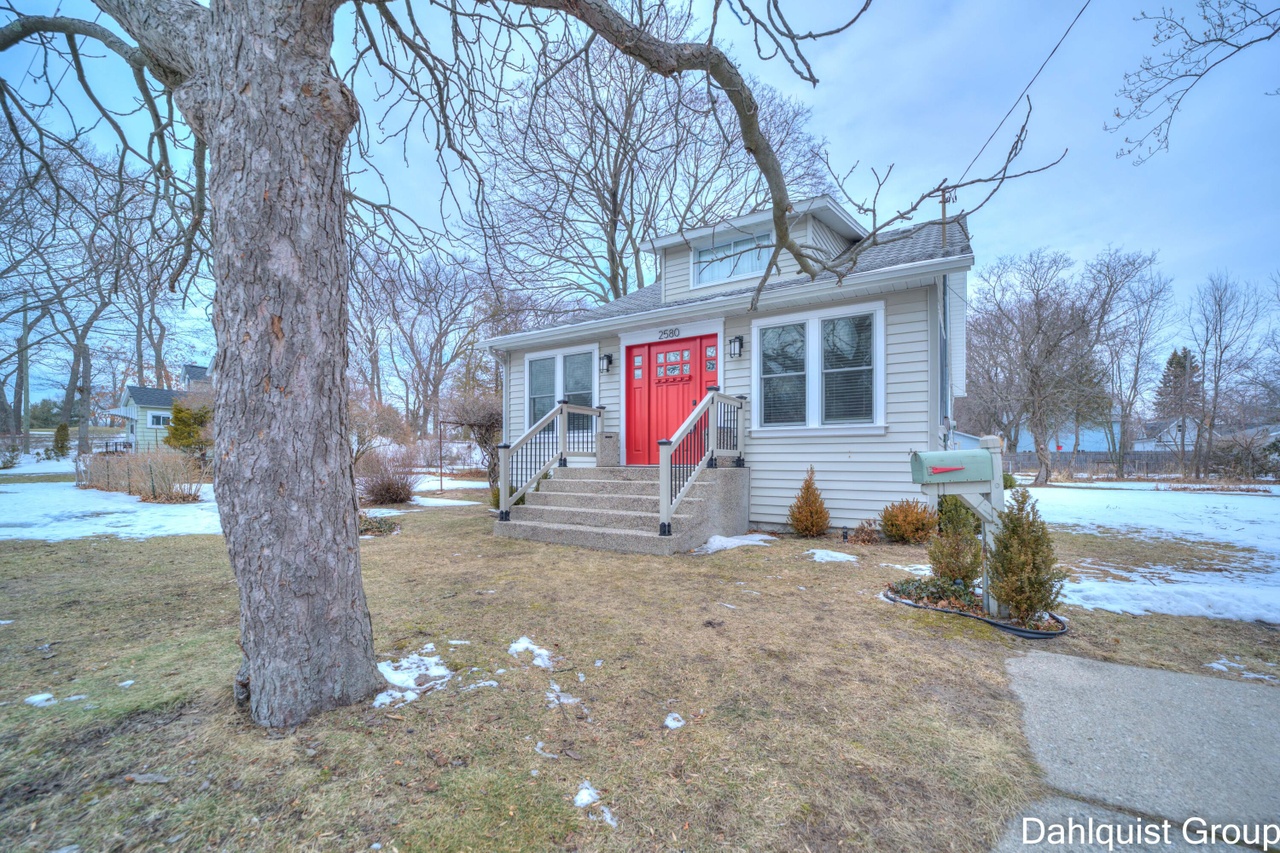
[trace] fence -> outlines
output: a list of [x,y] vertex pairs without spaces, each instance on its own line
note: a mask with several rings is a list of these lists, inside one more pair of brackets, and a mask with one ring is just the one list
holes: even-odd
[[[1097,477],[1113,477],[1116,471],[1116,460],[1110,452],[1080,451],[1075,454],[1074,465],[1070,451],[1050,451],[1052,471],[1056,474],[1081,474]],[[1161,450],[1157,451],[1130,451],[1124,454],[1125,475],[1143,477],[1181,474],[1182,468],[1178,452]],[[1004,455],[1005,470],[1011,473],[1039,470],[1039,461],[1035,453],[1026,451]],[[1191,455],[1189,450],[1186,458],[1189,463]]]

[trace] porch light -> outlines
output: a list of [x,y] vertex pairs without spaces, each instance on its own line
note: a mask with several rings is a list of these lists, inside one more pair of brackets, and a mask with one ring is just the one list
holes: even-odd
[[612,353],[604,353],[599,356],[599,370],[601,374],[605,374],[609,373],[613,358]]
[[728,340],[728,354],[729,358],[736,359],[742,356],[743,336],[739,335]]

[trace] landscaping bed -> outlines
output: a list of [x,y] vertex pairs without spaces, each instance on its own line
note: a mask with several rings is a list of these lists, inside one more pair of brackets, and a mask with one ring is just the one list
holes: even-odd
[[965,586],[952,584],[931,577],[927,578],[911,578],[891,583],[886,590],[886,598],[896,603],[977,619],[998,629],[1025,639],[1048,639],[1066,634],[1068,629],[1065,621],[1053,613],[1041,614],[1025,622],[989,617],[982,604],[981,596]]

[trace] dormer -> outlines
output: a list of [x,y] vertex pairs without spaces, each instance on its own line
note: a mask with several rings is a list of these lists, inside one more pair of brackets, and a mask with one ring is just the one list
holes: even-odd
[[[738,288],[758,280],[763,273],[776,239],[771,208],[737,217],[719,224],[660,237],[643,246],[657,257],[665,302]],[[830,196],[825,195],[793,204],[789,220],[793,238],[803,247],[821,257],[832,258],[868,234],[866,230]],[[783,252],[779,259],[780,273],[774,275],[779,281],[799,274],[798,266],[789,253]]]

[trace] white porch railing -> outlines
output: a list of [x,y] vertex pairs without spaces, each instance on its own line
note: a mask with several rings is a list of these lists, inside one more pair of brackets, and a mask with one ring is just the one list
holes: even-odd
[[744,398],[722,394],[717,386],[710,386],[706,395],[672,437],[658,442],[660,451],[659,472],[660,491],[659,506],[659,535],[671,536],[671,521],[676,509],[689,491],[702,469],[717,467],[719,455],[734,455],[734,467],[743,467],[746,423],[743,414]]
[[569,457],[595,457],[597,435],[604,407],[589,407],[570,404],[563,399],[514,443],[499,445],[499,521],[509,521],[511,507],[554,466],[567,467]]

